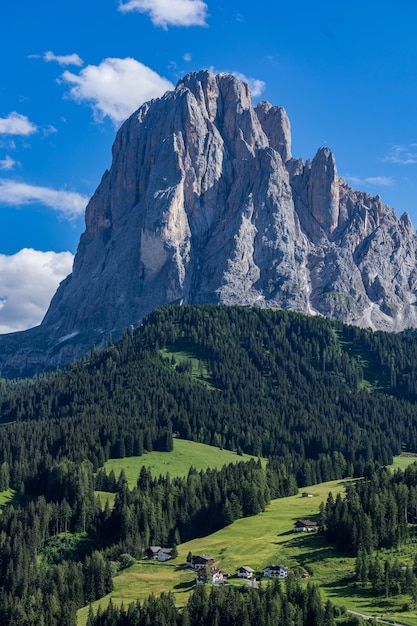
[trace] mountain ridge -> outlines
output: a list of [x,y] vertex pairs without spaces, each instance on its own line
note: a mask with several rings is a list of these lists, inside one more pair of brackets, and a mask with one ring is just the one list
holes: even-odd
[[[233,304],[292,309],[326,316],[373,329],[397,331],[417,326],[416,298],[417,278],[416,260],[417,240],[408,214],[399,217],[376,196],[353,190],[338,176],[335,157],[329,148],[319,148],[312,161],[292,158],[290,125],[285,109],[263,101],[253,107],[249,87],[233,75],[202,70],[183,77],[174,90],[141,106],[119,129],[113,147],[111,168],[105,172],[86,209],[86,227],[78,246],[72,273],[60,284],[41,325],[28,334],[0,337],[0,365],[3,375],[29,358],[32,368],[61,365],[86,352],[93,345],[108,341],[109,334],[118,337],[131,325],[137,325],[154,309],[169,303]],[[44,346],[37,351],[29,345],[38,341]]]

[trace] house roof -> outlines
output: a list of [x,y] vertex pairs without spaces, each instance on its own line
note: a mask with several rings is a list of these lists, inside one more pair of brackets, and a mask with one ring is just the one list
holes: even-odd
[[161,548],[161,546],[151,546],[150,545],[149,550],[156,554],[158,553],[158,552]]
[[149,550],[156,555],[157,553],[161,551],[167,554],[171,554],[172,552],[172,548],[166,548],[159,546],[151,546],[150,545]]
[[316,522],[306,519],[300,519],[295,522],[295,526],[316,526]]
[[[210,567],[208,571],[208,572],[211,576],[216,575],[223,575],[224,573],[223,571],[216,567]],[[196,569],[196,574],[197,578],[202,578],[206,576],[207,574],[207,568],[203,567],[197,570]]]
[[198,559],[200,559],[203,561],[209,562],[210,561],[214,562],[215,559],[212,557],[208,555],[202,554],[204,555],[193,555],[192,560],[194,561]]
[[271,565],[266,567],[265,569],[268,570],[288,570],[288,567],[281,565],[277,565],[273,564]]
[[251,567],[247,566],[242,566],[237,570],[240,571],[245,571],[249,573],[254,573],[254,571]]

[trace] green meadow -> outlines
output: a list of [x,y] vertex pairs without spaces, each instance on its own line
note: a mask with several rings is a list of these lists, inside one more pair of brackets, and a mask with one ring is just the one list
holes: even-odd
[[[305,518],[315,520],[318,514],[320,503],[325,501],[330,490],[335,497],[338,492],[343,493],[348,480],[323,483],[305,488],[314,495],[310,498],[303,498],[301,494],[285,498],[273,500],[263,513],[256,516],[241,519],[214,534],[179,545],[177,559],[164,563],[151,562],[145,559],[122,571],[114,579],[114,589],[112,593],[93,604],[95,612],[99,605],[106,606],[110,597],[115,604],[128,604],[137,600],[143,601],[150,593],[173,592],[178,606],[184,605],[195,585],[193,572],[184,567],[188,553],[198,554],[203,553],[213,556],[221,569],[229,574],[231,583],[242,584],[234,575],[239,566],[248,565],[260,574],[269,563],[282,564],[300,572],[308,572],[311,580],[320,586],[324,598],[329,598],[335,604],[366,614],[384,616],[390,620],[394,619],[408,626],[414,626],[417,622],[417,611],[402,611],[402,607],[411,599],[403,595],[387,599],[381,597],[375,598],[353,582],[355,559],[339,552],[316,533],[293,533],[293,526],[296,519]],[[134,486],[142,465],[149,467],[154,475],[169,473],[173,476],[185,476],[192,465],[199,470],[209,467],[221,467],[225,464],[246,460],[250,457],[192,442],[174,439],[174,452],[167,453],[153,452],[140,457],[112,460],[106,463],[106,470],[114,469],[116,476],[124,469],[130,485]],[[416,543],[399,550],[381,554],[382,558],[399,558],[405,565],[413,561],[417,547]],[[16,500],[17,496],[13,489],[0,493],[0,507]],[[394,459],[393,469],[405,467],[416,460],[412,457],[402,456]],[[78,611],[78,625],[83,626],[87,623],[88,606]],[[97,492],[102,504],[109,498],[111,506],[115,495],[104,492]]]
[[[235,576],[236,570],[243,565],[248,565],[260,574],[269,563],[282,564],[300,572],[309,572],[311,580],[320,587],[324,598],[329,598],[334,604],[367,614],[383,616],[390,620],[394,619],[409,626],[417,624],[417,614],[416,610],[403,612],[403,605],[410,601],[409,597],[402,596],[386,599],[381,597],[375,598],[353,582],[355,559],[339,552],[316,533],[293,533],[293,525],[296,520],[302,518],[317,519],[320,502],[325,501],[330,490],[335,497],[338,492],[343,492],[348,481],[333,481],[309,487],[308,490],[314,494],[312,498],[303,498],[300,494],[290,497],[273,500],[262,514],[238,520],[229,526],[207,537],[196,539],[178,546],[178,558],[166,563],[149,562],[145,559],[118,574],[114,580],[115,591],[93,604],[94,612],[101,605],[106,606],[111,596],[113,603],[120,605],[143,599],[151,593],[173,592],[178,606],[183,606],[195,586],[193,571],[184,568],[188,553],[199,554],[205,553],[215,558],[219,567],[230,575],[230,583],[242,584]],[[403,558],[406,565],[413,557],[412,551],[391,552],[389,556]],[[85,626],[88,614],[88,606],[78,611],[78,625]]]
[[198,471],[213,468],[219,469],[225,465],[242,461],[247,461],[253,457],[245,454],[239,455],[235,452],[224,450],[205,444],[174,438],[174,448],[172,452],[160,452],[154,451],[141,456],[115,459],[111,459],[105,463],[105,469],[108,475],[112,469],[117,479],[122,469],[125,471],[126,477],[131,488],[135,486],[142,466],[149,468],[154,476],[164,475],[168,473],[172,477],[186,477],[191,466]]
[[[320,586],[324,598],[329,598],[335,604],[366,614],[384,616],[388,619],[395,619],[408,626],[415,626],[417,619],[417,611],[402,611],[403,605],[410,601],[406,595],[388,599],[380,597],[374,598],[365,590],[355,584],[353,579],[355,559],[340,552],[315,533],[293,533],[294,522],[301,517],[316,520],[321,502],[325,502],[330,491],[336,496],[338,492],[343,493],[349,480],[343,480],[314,485],[305,489],[314,495],[310,498],[303,498],[301,494],[272,501],[265,511],[259,515],[238,520],[229,526],[207,537],[196,539],[178,546],[178,555],[176,559],[165,563],[148,562],[146,558],[114,577],[114,589],[112,593],[93,604],[94,611],[101,605],[106,606],[110,597],[115,604],[126,604],[138,600],[143,601],[150,593],[173,592],[178,606],[184,605],[195,586],[193,571],[183,568],[189,551],[194,554],[204,553],[214,557],[219,567],[231,576],[230,583],[242,584],[234,575],[240,566],[248,565],[260,573],[269,563],[282,564],[310,574],[310,579]],[[245,458],[223,450],[218,450],[212,447],[176,439],[173,453],[152,453],[136,458],[141,466],[145,457],[152,472],[156,474],[168,472],[174,476],[174,467],[178,468],[176,475],[185,475],[191,465],[201,469],[213,466],[213,459],[218,461],[217,468],[226,462],[224,454],[231,454],[234,462]],[[407,564],[414,558],[415,551],[414,547],[388,553],[393,559],[397,556]],[[412,457],[402,456],[394,458],[393,469],[405,467],[416,460]],[[88,614],[88,606],[78,611],[78,625],[85,626]],[[125,469],[132,459],[118,459],[119,467]],[[184,457],[178,461],[165,459],[171,455]],[[204,455],[205,466],[199,465]]]
[[[332,576],[335,568],[334,561],[335,555],[340,558],[331,546],[323,545],[323,540],[319,537],[320,547],[313,546],[318,536],[294,535],[293,530],[294,522],[300,518],[315,518],[318,513],[320,502],[326,499],[329,492],[344,492],[345,481],[332,481],[308,488],[314,494],[312,498],[304,498],[300,495],[273,500],[264,512],[259,515],[238,520],[229,526],[207,537],[196,539],[178,546],[178,558],[166,563],[151,563],[145,559],[118,574],[114,580],[115,589],[112,593],[93,604],[95,612],[99,605],[106,606],[110,597],[115,604],[127,604],[138,599],[142,600],[152,592],[173,591],[178,606],[183,606],[195,584],[193,571],[183,568],[189,551],[195,554],[204,553],[213,556],[222,570],[233,576],[240,565],[248,565],[257,571],[262,571],[267,564],[280,563],[293,567],[313,566],[315,581],[316,577],[315,570],[328,578]],[[88,613],[88,607],[79,610],[78,623],[82,626],[86,624]],[[348,563],[349,571],[354,567],[354,559],[349,559],[353,563]],[[240,584],[237,579],[231,581]]]
[[111,492],[101,491],[95,491],[95,495],[99,497],[101,507],[103,510],[106,502],[107,501],[109,501],[109,505],[111,509],[113,508],[116,494]]
[[403,470],[409,465],[413,463],[417,462],[417,455],[410,455],[406,453],[405,453],[398,456],[394,457],[392,465],[390,466],[392,470],[400,469]]
[[12,502],[15,497],[15,491],[11,489],[2,492],[0,492],[0,509],[1,511],[1,507],[8,503]]

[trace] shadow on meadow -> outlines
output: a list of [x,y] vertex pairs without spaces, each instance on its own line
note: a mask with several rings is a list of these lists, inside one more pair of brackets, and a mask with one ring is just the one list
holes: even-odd
[[189,590],[194,587],[196,583],[194,582],[196,581],[192,580],[190,581],[186,581],[179,583],[174,586],[174,589],[177,590],[185,591]]
[[281,541],[274,544],[285,548],[290,552],[296,554],[296,561],[302,566],[328,559],[343,559],[347,556],[338,551],[335,546],[326,542],[323,536],[316,533],[307,535],[288,533],[283,533],[278,536],[288,535],[292,534],[294,536],[283,544]]
[[336,599],[339,603],[345,599],[350,601],[353,600],[355,604],[356,610],[363,610],[364,613],[387,614],[385,617],[389,620],[389,614],[397,614],[400,612],[411,619],[414,619],[415,611],[410,605],[409,598],[406,594],[402,596],[393,596],[389,598],[385,598],[383,591],[379,595],[375,595],[370,586],[364,587],[354,581],[354,576],[342,578],[336,583],[325,583],[321,585],[329,599]]

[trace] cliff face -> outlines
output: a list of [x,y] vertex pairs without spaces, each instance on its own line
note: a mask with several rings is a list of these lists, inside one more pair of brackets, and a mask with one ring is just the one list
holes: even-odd
[[[407,214],[400,218],[377,197],[350,189],[338,175],[334,156],[328,148],[320,148],[311,162],[292,159],[289,121],[284,110],[261,101],[254,109],[248,86],[229,74],[193,73],[180,80],[175,90],[143,105],[118,131],[114,145],[112,163],[86,209],[86,229],[80,240],[72,274],[61,284],[39,329],[32,330],[32,336],[46,336],[49,347],[39,359],[62,364],[112,333],[117,336],[152,310],[167,303],[216,303],[282,307],[326,315],[351,323],[386,330],[400,330],[408,326],[417,326],[416,303],[416,238]],[[0,346],[16,345],[17,335],[0,338]]]

